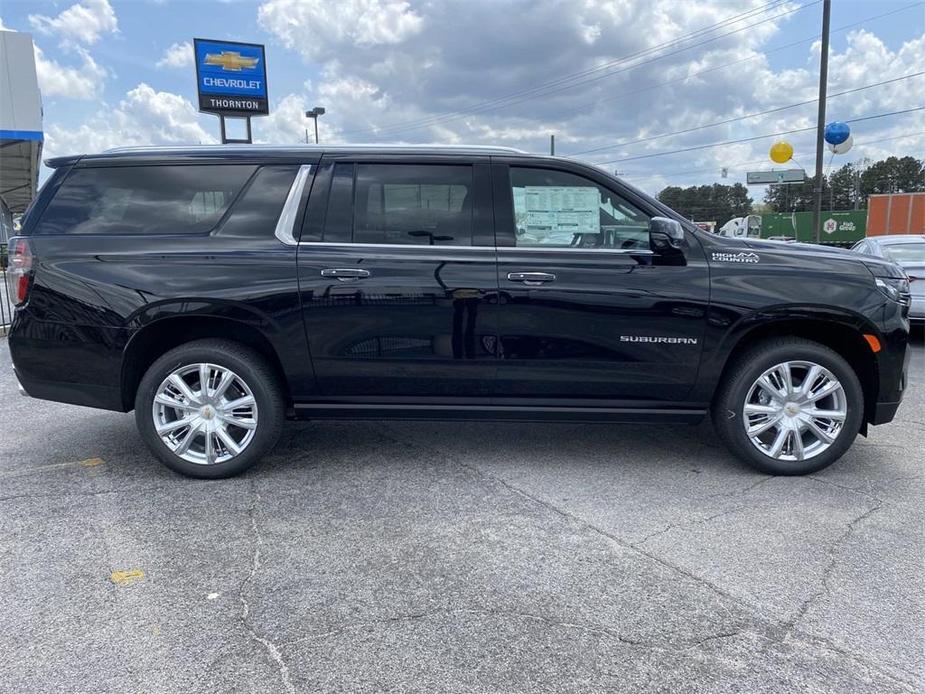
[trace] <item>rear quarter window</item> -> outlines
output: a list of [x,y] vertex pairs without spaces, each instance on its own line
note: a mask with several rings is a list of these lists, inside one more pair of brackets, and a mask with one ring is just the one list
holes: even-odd
[[142,235],[206,233],[215,226],[256,169],[254,165],[148,165],[143,166],[94,167],[73,169],[61,185],[45,210],[35,232],[39,234],[138,234]]
[[221,236],[228,236],[264,239],[274,237],[275,229],[299,166],[295,165],[268,165],[261,167],[234,204],[229,214],[216,233]]

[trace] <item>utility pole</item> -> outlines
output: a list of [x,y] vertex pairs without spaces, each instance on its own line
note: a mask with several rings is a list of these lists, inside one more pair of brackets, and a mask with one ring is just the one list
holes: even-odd
[[827,76],[829,45],[830,22],[831,0],[823,0],[823,17],[821,43],[819,92],[817,123],[816,152],[816,166],[814,186],[813,191],[814,195],[812,225],[815,242],[820,244],[821,238],[821,228],[820,226],[823,188],[824,133],[826,112],[827,84]]
[[550,155],[553,156],[555,155],[555,135],[551,133],[550,138]]

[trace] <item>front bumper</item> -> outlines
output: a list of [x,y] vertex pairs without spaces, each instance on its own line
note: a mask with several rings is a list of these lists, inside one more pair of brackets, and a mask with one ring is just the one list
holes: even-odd
[[908,308],[893,302],[887,302],[884,307],[883,319],[879,326],[882,348],[876,355],[876,370],[878,387],[875,395],[867,401],[866,412],[866,422],[872,425],[884,424],[892,421],[908,387],[908,371],[911,355],[908,344],[910,324],[908,316]]
[[869,418],[869,424],[874,425],[884,424],[893,420],[900,405],[901,401],[895,402],[879,402],[874,405],[873,411]]

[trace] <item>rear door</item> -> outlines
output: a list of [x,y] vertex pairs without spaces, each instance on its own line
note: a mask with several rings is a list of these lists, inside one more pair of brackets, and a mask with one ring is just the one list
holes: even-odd
[[487,402],[495,375],[497,340],[497,277],[488,158],[376,156],[325,156],[315,179],[302,228],[298,257],[299,279],[304,322],[320,392],[326,401],[419,402]]
[[567,162],[495,158],[493,178],[499,253],[501,359],[496,387],[497,399],[542,399],[534,404],[553,404],[571,399],[575,404],[618,405],[642,401],[677,402],[684,399],[697,377],[709,295],[709,271],[699,243],[690,233],[684,248],[671,255],[656,255],[649,245],[649,219],[659,211],[631,190],[620,190],[611,179]]

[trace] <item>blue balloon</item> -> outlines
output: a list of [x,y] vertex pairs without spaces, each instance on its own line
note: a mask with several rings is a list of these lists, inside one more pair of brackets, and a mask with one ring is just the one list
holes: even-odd
[[837,121],[833,121],[826,126],[824,132],[824,138],[826,142],[832,145],[838,145],[846,141],[850,134],[850,128],[847,123]]

